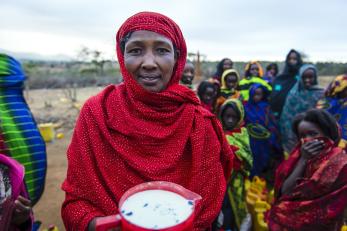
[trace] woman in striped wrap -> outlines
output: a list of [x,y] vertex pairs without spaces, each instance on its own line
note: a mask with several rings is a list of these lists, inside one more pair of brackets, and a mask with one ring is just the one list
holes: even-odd
[[43,192],[47,165],[46,160],[46,150],[45,145],[32,114],[23,96],[23,84],[25,79],[25,75],[19,62],[13,58],[4,54],[0,54],[0,153],[11,157],[20,163],[25,167],[25,183],[31,200],[33,205],[39,200]]

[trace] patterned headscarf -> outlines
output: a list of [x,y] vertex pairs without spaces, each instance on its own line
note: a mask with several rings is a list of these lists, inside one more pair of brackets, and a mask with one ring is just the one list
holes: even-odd
[[335,78],[329,85],[325,93],[326,96],[329,97],[336,97],[338,93],[342,92],[347,86],[347,74],[343,74],[345,75],[340,75]]
[[228,75],[233,74],[237,77],[237,83],[240,79],[238,72],[234,69],[227,69],[229,70],[225,70],[222,75],[221,80],[221,90],[224,91],[229,91],[231,92],[232,90],[227,88],[226,83],[226,78]]
[[234,110],[235,109],[236,109],[240,116],[240,120],[238,122],[235,127],[237,128],[241,126],[243,124],[244,120],[245,113],[244,108],[244,107],[241,101],[237,99],[229,99],[225,101],[221,107],[219,114],[219,117],[222,121],[222,115],[227,106],[232,106]]

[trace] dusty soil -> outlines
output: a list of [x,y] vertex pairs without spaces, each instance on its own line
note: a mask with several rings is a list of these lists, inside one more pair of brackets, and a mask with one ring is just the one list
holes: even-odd
[[66,90],[33,90],[25,93],[26,98],[34,116],[38,123],[43,122],[53,122],[58,126],[56,129],[56,133],[63,133],[64,137],[60,139],[55,139],[52,143],[46,143],[48,164],[45,189],[44,193],[39,202],[35,205],[34,210],[35,219],[42,221],[41,229],[46,228],[50,225],[53,224],[57,225],[60,231],[65,230],[60,213],[61,204],[64,199],[64,193],[60,188],[61,184],[65,178],[67,166],[66,151],[70,141],[75,121],[79,112],[78,108],[82,105],[84,101],[92,95],[96,94],[102,88],[84,88],[82,89],[77,89],[77,102],[73,103],[66,94]]

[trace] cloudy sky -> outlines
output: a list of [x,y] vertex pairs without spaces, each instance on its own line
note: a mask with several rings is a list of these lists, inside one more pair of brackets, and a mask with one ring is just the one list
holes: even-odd
[[0,48],[8,51],[36,53],[42,55],[67,55],[74,58],[82,46],[102,51],[107,58],[115,59],[115,35],[122,22],[135,13],[142,11],[154,11],[162,13],[170,17],[179,24],[185,37],[190,52],[200,51],[208,60],[219,60],[225,57],[229,57],[234,60],[246,61],[258,59],[263,60],[283,60],[286,54],[293,47],[307,54],[310,61],[338,61],[347,62],[347,23],[346,16],[347,0],[285,0],[281,1],[275,0],[165,0],[35,0],[1,0],[0,7]]

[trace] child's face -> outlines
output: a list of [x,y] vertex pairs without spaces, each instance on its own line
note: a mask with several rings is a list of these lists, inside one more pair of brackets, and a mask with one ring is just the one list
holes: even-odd
[[314,70],[310,69],[308,69],[303,73],[302,78],[302,80],[304,84],[304,86],[306,89],[311,87],[312,86],[313,86],[315,79],[315,74]]
[[264,92],[262,88],[257,88],[254,93],[253,98],[253,102],[257,103],[263,100],[264,96]]
[[298,126],[298,133],[299,139],[312,139],[320,137],[325,137],[324,133],[323,132],[320,128],[320,127],[313,123],[306,121],[304,121],[304,120],[300,122]]
[[184,84],[192,84],[192,80],[193,82],[195,72],[194,67],[192,63],[186,63],[185,66],[181,80]]
[[273,67],[269,70],[268,74],[272,77],[275,77],[276,75],[276,69],[277,68]]
[[230,89],[235,89],[237,87],[237,83],[238,81],[237,76],[233,75],[235,74],[229,74],[231,75],[227,75],[225,79],[226,85],[227,88]]
[[205,103],[209,103],[213,102],[214,98],[215,98],[217,93],[215,89],[212,87],[207,87],[205,91],[202,95],[202,101]]
[[250,68],[250,72],[249,70],[251,76],[259,76],[259,68],[256,64],[252,64]]
[[227,106],[222,115],[222,122],[225,129],[226,130],[231,130],[235,128],[240,119],[239,115],[233,110],[233,108]]
[[233,68],[232,67],[232,61],[230,59],[226,59],[223,63],[223,71],[229,69]]

